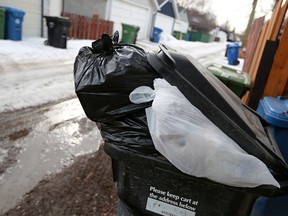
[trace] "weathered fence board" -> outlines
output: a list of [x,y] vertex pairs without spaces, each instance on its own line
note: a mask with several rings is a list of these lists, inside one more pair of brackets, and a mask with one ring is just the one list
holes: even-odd
[[[283,5],[283,0],[278,0],[273,11],[271,18],[266,22],[264,24],[262,28],[260,36],[257,42],[256,48],[251,59],[250,65],[248,69],[248,72],[251,77],[252,83],[253,86],[257,80],[255,79],[260,67],[261,59],[268,57],[263,55],[265,45],[268,40],[277,42],[276,41],[279,35],[280,31],[288,6],[288,1],[286,0]],[[285,86],[287,77],[283,75],[284,73],[278,69],[276,70],[276,66],[277,62],[274,62],[281,57],[276,58],[275,57],[275,53],[277,57],[277,52],[267,53],[267,55],[271,55],[269,59],[274,59],[274,61],[271,69],[272,70],[268,72],[272,74],[268,78],[267,83],[265,83],[265,87],[264,92],[261,87],[262,93],[257,88],[257,95],[263,95],[261,96],[270,95],[274,95],[276,91],[271,90],[277,87],[281,87],[282,93],[286,88]],[[242,100],[245,104],[249,104],[250,97],[254,88],[252,85],[252,89],[246,93]],[[272,82],[271,80],[276,78],[275,74],[282,76],[278,80],[283,78],[283,82],[279,85],[276,80]],[[282,65],[280,66],[284,67],[284,63],[282,59],[278,60]],[[282,46],[283,42],[279,44],[278,50]],[[254,100],[254,105],[258,101]]]
[[113,22],[111,21],[101,19],[100,20],[98,15],[93,15],[92,17],[79,15],[70,13],[63,12],[61,16],[68,17],[71,22],[71,27],[69,28],[68,37],[70,39],[88,39],[95,40],[100,38],[103,33],[106,33],[110,35],[113,33]]
[[254,55],[257,43],[259,39],[263,25],[265,17],[263,16],[254,20],[254,21],[248,35],[247,41],[247,45],[245,55],[245,59],[243,67],[242,71],[243,70],[244,72],[248,72],[251,64],[252,59]]
[[287,81],[288,81],[288,60],[287,62],[288,51],[287,46],[288,48],[288,22],[286,22],[286,26],[285,26],[283,34],[280,41],[279,47],[275,55],[273,64],[268,78],[264,92],[264,96],[272,96],[274,97],[281,96],[285,90]]

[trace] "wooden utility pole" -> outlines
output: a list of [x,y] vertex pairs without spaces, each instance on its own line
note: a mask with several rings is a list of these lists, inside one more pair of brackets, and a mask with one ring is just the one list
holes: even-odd
[[253,0],[252,6],[252,10],[250,14],[249,20],[246,28],[242,39],[242,48],[245,48],[246,47],[248,34],[254,19],[255,13],[256,8],[258,0]]

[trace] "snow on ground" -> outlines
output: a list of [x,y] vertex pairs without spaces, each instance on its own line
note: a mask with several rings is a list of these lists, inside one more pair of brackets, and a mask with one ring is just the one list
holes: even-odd
[[[67,49],[56,48],[51,46],[44,45],[45,38],[28,38],[21,41],[0,40],[0,78],[1,82],[0,89],[0,112],[11,111],[27,107],[40,105],[45,103],[75,96],[73,76],[73,64],[80,48],[84,46],[91,46],[92,40],[67,40]],[[219,63],[223,65],[227,65],[227,58],[224,56],[226,48],[226,43],[220,43],[216,42],[210,43],[179,41],[169,34],[161,34],[160,43],[179,51],[192,56],[205,66],[211,63]],[[158,45],[149,41],[137,41],[137,44],[147,51],[158,50]],[[241,70],[243,61],[240,59],[240,65],[234,68]]]
[[91,46],[92,40],[67,40],[67,49],[62,49],[44,45],[45,38],[29,38],[21,41],[0,40],[0,78],[1,82],[0,89],[0,112],[10,111],[31,106],[35,106],[64,98],[69,98],[75,96],[73,77],[73,66],[74,60],[77,55],[80,48],[84,46]]
[[51,61],[54,64],[58,64],[72,62],[77,54],[79,50],[82,46],[91,46],[92,40],[67,40],[67,49],[56,48],[51,46],[44,45],[45,38],[28,38],[21,41],[0,40],[0,69],[1,73],[6,72],[10,72],[11,70],[24,69],[37,66],[40,67],[47,66],[51,66]]

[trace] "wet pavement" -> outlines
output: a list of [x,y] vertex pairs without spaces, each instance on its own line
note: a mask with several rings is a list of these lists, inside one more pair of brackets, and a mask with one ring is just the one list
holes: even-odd
[[17,203],[22,196],[33,188],[41,180],[47,175],[60,171],[63,167],[71,164],[77,156],[92,152],[97,151],[102,140],[99,131],[94,122],[87,119],[77,98],[73,98],[68,100],[53,104],[49,104],[44,106],[24,109],[16,112],[4,113],[0,115],[0,201],[0,213],[6,211]]

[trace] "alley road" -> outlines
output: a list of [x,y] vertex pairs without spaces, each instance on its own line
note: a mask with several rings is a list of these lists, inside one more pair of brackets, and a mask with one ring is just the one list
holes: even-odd
[[97,151],[102,140],[95,123],[87,119],[77,98],[73,98],[55,103],[51,103],[41,106],[29,108],[11,112],[2,113],[0,116],[0,201],[0,215],[16,204],[20,197],[32,189],[46,175],[58,172],[65,166],[70,165],[77,156]]

